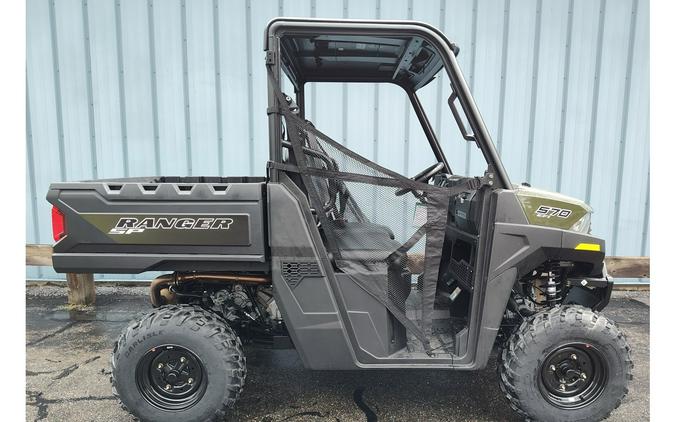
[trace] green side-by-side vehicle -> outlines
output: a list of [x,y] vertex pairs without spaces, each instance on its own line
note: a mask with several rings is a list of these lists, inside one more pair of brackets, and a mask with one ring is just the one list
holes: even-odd
[[[526,418],[542,421],[592,421],[606,418],[625,396],[632,369],[629,346],[615,324],[600,313],[609,301],[613,283],[604,266],[605,241],[590,235],[591,209],[581,201],[511,183],[456,60],[459,49],[435,28],[420,22],[275,18],[265,29],[265,64],[268,74],[269,160],[265,177],[166,177],[129,178],[51,184],[47,199],[53,206],[54,247],[53,264],[57,272],[135,273],[163,271],[149,286],[153,308],[130,324],[115,343],[112,359],[113,392],[130,412],[143,421],[218,421],[240,396],[247,372],[243,343],[258,342],[273,347],[294,347],[308,368],[328,370],[413,368],[479,370],[497,348],[500,385],[512,408]],[[336,142],[305,119],[306,83],[392,83],[404,90],[435,160],[412,179],[391,171]],[[416,92],[442,72],[450,79],[447,119],[454,118],[460,136],[480,151],[486,165],[482,174],[455,175],[436,135]],[[282,86],[293,86],[293,94],[282,93]]]

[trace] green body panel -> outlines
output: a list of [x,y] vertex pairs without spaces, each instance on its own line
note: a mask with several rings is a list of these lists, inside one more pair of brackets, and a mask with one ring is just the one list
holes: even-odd
[[577,199],[560,194],[522,186],[515,188],[516,195],[521,205],[530,224],[568,230],[583,217],[592,212],[590,206]]

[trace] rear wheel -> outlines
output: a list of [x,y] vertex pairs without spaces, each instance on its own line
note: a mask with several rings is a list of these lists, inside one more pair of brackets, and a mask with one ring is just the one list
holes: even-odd
[[126,409],[143,421],[211,421],[220,420],[228,408],[232,407],[238,398],[243,386],[246,373],[245,361],[240,340],[224,320],[217,315],[200,307],[184,305],[162,306],[146,314],[130,324],[116,343],[112,355],[112,376],[113,392]]
[[537,421],[597,421],[605,418],[618,406],[627,392],[627,385],[632,376],[633,364],[630,357],[630,350],[625,338],[612,321],[582,306],[562,306],[538,313],[523,323],[511,336],[501,354],[499,364],[500,386],[512,408],[522,415]]

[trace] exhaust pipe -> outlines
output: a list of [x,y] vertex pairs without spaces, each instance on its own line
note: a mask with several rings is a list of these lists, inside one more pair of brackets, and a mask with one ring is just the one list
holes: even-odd
[[158,277],[153,280],[150,285],[150,296],[151,302],[154,307],[158,307],[164,304],[176,303],[176,295],[170,290],[171,285],[176,286],[183,282],[196,281],[210,283],[233,283],[263,285],[272,283],[269,276],[242,275],[236,274],[198,273],[190,273],[186,274],[174,273],[172,274],[165,274]]

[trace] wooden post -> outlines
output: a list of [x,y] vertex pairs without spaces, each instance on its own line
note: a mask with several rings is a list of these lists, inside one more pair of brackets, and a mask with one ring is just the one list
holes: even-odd
[[68,273],[66,276],[68,284],[68,301],[70,305],[91,305],[95,304],[95,289],[94,285],[93,274],[82,274]]
[[[66,276],[69,290],[68,293],[68,301],[70,305],[93,305],[95,302],[95,288],[92,274],[82,274],[68,273]],[[26,265],[31,266],[52,266],[52,247],[48,245],[26,245]]]
[[26,266],[52,266],[52,248],[50,245],[28,244],[26,246]]
[[609,274],[617,278],[650,278],[650,261],[649,257],[615,257],[607,256],[605,260]]

